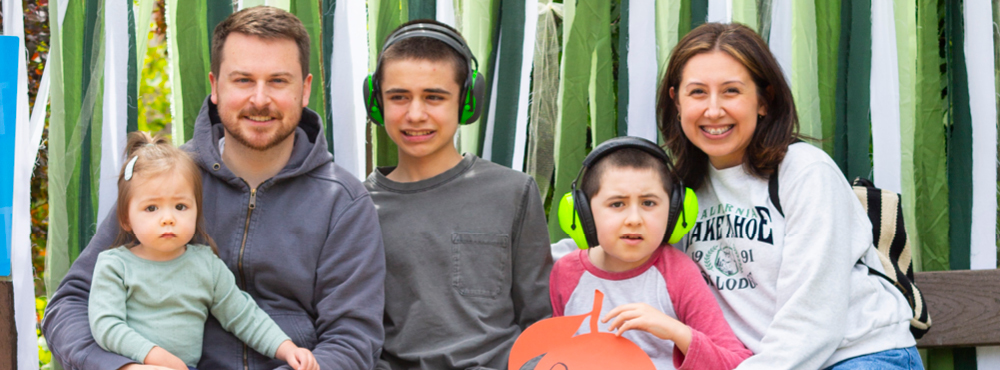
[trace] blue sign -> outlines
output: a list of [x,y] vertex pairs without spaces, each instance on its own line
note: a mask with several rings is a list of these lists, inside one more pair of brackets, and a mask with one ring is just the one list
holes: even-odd
[[18,62],[20,43],[18,38],[14,36],[0,36],[0,244],[0,276],[11,276],[11,244],[14,163],[16,126]]

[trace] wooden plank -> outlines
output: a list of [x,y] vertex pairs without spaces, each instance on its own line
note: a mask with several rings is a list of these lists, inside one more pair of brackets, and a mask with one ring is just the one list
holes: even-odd
[[922,272],[915,274],[915,281],[923,293],[932,321],[932,328],[918,343],[919,348],[966,347],[1000,345],[1000,270],[961,270],[957,271]]
[[0,370],[11,370],[16,368],[16,345],[17,339],[14,315],[14,306],[13,289],[11,281],[7,280],[0,280]]

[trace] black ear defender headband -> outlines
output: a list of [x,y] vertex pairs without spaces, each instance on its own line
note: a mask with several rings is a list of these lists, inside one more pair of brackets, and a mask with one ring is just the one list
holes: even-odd
[[[589,200],[583,190],[577,187],[581,179],[597,161],[615,151],[627,148],[639,149],[653,156],[664,163],[676,182],[672,188],[670,196],[669,211],[664,241],[670,244],[676,243],[693,227],[698,208],[697,199],[692,190],[684,186],[682,180],[675,174],[669,158],[663,149],[654,143],[642,138],[625,136],[610,139],[602,143],[592,150],[584,160],[580,172],[571,185],[571,192],[573,209],[572,213],[560,210],[559,215],[574,214],[571,222],[559,221],[562,226],[571,230],[565,230],[569,235],[579,234],[581,228],[587,244],[586,248],[591,248],[599,245],[595,223]],[[582,244],[579,248],[585,248]]]
[[476,121],[481,116],[486,84],[484,75],[478,71],[478,62],[461,36],[448,28],[433,23],[415,23],[395,30],[387,39],[380,52],[374,73],[367,76],[363,82],[363,96],[367,114],[371,121],[384,126],[384,120],[379,77],[382,64],[382,56],[392,45],[406,39],[417,37],[431,38],[443,42],[463,56],[469,66],[468,73],[460,92],[459,124],[468,124]]

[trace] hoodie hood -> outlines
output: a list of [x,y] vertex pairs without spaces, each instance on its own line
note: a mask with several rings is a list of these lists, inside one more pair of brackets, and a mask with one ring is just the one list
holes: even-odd
[[[218,114],[216,104],[212,103],[209,95],[205,100],[195,122],[194,133],[192,139],[181,147],[187,151],[195,154],[195,161],[205,172],[219,178],[225,182],[237,187],[246,186],[246,182],[228,169],[222,159],[218,144],[220,139],[224,137],[225,129]],[[285,179],[299,176],[314,170],[332,161],[333,157],[328,148],[323,131],[322,121],[318,114],[310,109],[303,108],[299,124],[294,133],[294,146],[288,162],[282,170],[272,178],[264,182],[261,186],[266,186]]]

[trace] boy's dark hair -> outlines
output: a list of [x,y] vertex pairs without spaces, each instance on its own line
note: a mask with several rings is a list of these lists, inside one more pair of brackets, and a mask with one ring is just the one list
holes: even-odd
[[[434,61],[450,61],[454,68],[455,74],[455,81],[459,86],[461,91],[470,72],[469,61],[458,51],[441,41],[427,37],[414,37],[402,40],[392,45],[380,55],[379,62],[383,67],[378,68],[374,77],[380,81],[384,72],[384,65],[389,62],[408,59]],[[460,33],[454,28],[443,23],[428,19],[412,20],[401,25],[396,30],[417,23],[434,24],[448,29],[461,37]]]
[[649,153],[636,148],[623,148],[608,154],[597,161],[591,168],[586,170],[582,179],[581,189],[590,201],[600,189],[603,175],[610,168],[628,168],[642,170],[650,169],[659,174],[662,186],[667,195],[671,194],[674,180],[667,166],[663,161]]
[[239,33],[269,40],[282,39],[287,39],[295,42],[299,51],[299,60],[301,67],[303,79],[309,75],[310,57],[310,40],[309,35],[301,21],[294,15],[284,10],[268,6],[257,6],[244,9],[232,14],[216,26],[213,32],[210,54],[211,72],[218,78],[222,60],[224,44],[231,33]]

